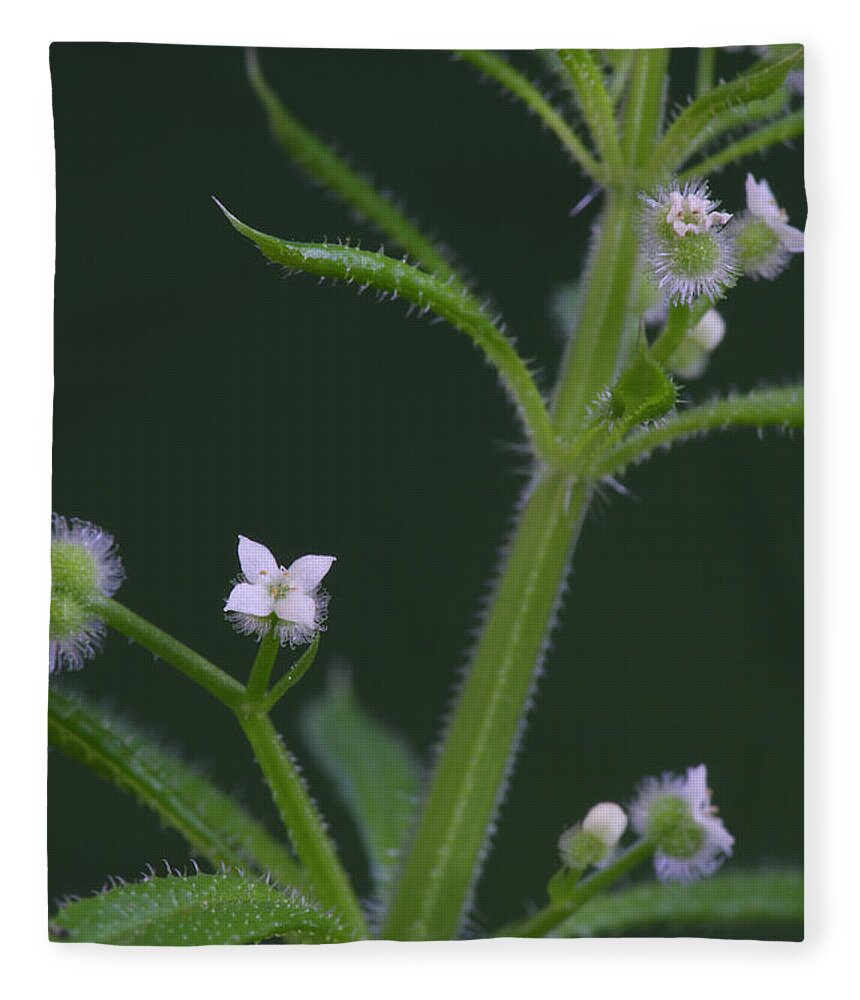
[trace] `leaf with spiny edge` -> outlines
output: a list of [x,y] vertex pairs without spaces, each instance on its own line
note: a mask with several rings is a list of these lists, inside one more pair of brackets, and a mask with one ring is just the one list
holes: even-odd
[[411,223],[390,198],[376,190],[370,182],[349,167],[335,152],[312,133],[288,111],[263,76],[256,51],[251,49],[247,54],[247,73],[254,91],[268,116],[271,130],[279,145],[308,175],[322,184],[377,227],[428,271],[465,289],[467,285],[457,274],[440,249]]
[[49,931],[52,941],[81,942],[123,945],[190,946],[256,943],[285,935],[294,943],[334,943],[352,939],[350,932],[334,915],[328,913],[296,890],[283,890],[261,879],[228,872],[217,874],[176,875],[147,879],[140,883],[119,885],[95,896],[70,902],[63,906],[50,922]]
[[176,753],[163,748],[135,725],[104,706],[94,704],[79,692],[65,685],[52,683],[49,692],[49,739],[51,744],[154,811],[166,825],[178,831],[186,840],[194,852],[215,864],[253,868],[269,873],[283,885],[302,885],[305,881],[304,872],[286,848],[232,799],[195,770]]
[[678,168],[701,144],[703,135],[710,135],[710,124],[721,115],[730,114],[745,105],[768,98],[781,88],[789,71],[799,66],[803,58],[802,46],[795,46],[771,59],[761,61],[729,82],[720,84],[696,99],[681,111],[656,145],[648,164],[647,173],[653,179]]
[[228,211],[217,199],[213,199],[235,230],[254,243],[267,259],[294,272],[301,272],[374,289],[393,298],[401,298],[422,310],[434,313],[471,338],[496,368],[509,391],[538,450],[543,455],[552,455],[557,449],[555,433],[544,401],[525,363],[502,332],[485,314],[481,306],[458,285],[443,281],[409,263],[374,252],[328,243],[302,243],[278,238],[252,228]]

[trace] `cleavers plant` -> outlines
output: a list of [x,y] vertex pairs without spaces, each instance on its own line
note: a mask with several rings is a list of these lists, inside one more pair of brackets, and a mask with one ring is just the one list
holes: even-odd
[[[482,628],[430,775],[424,780],[415,759],[387,730],[365,714],[342,679],[304,715],[306,740],[353,814],[377,885],[374,905],[362,906],[299,771],[270,718],[271,710],[314,663],[327,606],[320,583],[334,557],[304,556],[285,569],[265,547],[240,536],[241,576],[224,608],[233,625],[260,643],[244,684],[120,604],[113,595],[123,576],[110,536],[92,526],[54,516],[51,669],[79,667],[96,649],[105,625],[149,649],[223,703],[239,722],[271,791],[289,843],[278,842],[226,795],[131,724],[81,697],[67,682],[51,684],[50,742],[152,807],[215,872],[151,871],[140,885],[116,885],[94,898],[64,904],[50,922],[53,939],[186,944],[261,941],[343,941],[375,936],[406,940],[452,939],[464,935],[473,897],[583,522],[596,491],[657,449],[711,430],[745,427],[801,428],[803,388],[782,386],[684,406],[675,377],[700,375],[726,329],[714,305],[744,278],[775,278],[803,248],[802,232],[789,225],[766,181],[748,177],[746,209],[728,212],[712,197],[704,175],[803,132],[797,87],[803,61],[799,45],[773,46],[729,82],[714,82],[715,50],[700,49],[696,96],[669,121],[666,104],[669,50],[559,50],[539,54],[577,108],[576,120],[559,110],[505,58],[485,51],[457,53],[524,103],[555,135],[603,200],[554,388],[546,399],[515,346],[440,250],[384,195],[348,166],[291,114],[266,82],[256,53],[248,54],[248,76],[277,141],[299,166],[376,226],[402,258],[337,243],[299,243],[252,228],[218,202],[229,223],[269,260],[289,270],[353,284],[441,318],[471,338],[497,372],[519,415],[531,455],[532,472]],[[709,897],[681,886],[645,893],[641,887],[596,898],[634,868],[653,859],[659,880],[686,883],[710,875],[732,851],[733,839],[713,813],[703,764],[680,776],[647,779],[629,808],[632,845],[622,848],[628,815],[615,803],[600,803],[561,837],[561,868],[549,883],[545,908],[497,932],[517,937],[606,932],[645,923],[659,905],[662,919],[724,920],[800,919],[800,876],[748,873],[716,877]],[[308,648],[273,682],[279,649],[309,643]]]

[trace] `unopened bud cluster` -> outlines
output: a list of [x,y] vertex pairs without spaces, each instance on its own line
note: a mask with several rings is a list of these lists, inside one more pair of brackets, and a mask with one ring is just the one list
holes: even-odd
[[97,526],[77,519],[69,520],[55,513],[52,517],[51,552],[52,579],[49,636],[49,667],[51,674],[65,668],[78,669],[99,650],[106,630],[93,606],[98,597],[112,597],[124,579],[124,572],[112,536]]

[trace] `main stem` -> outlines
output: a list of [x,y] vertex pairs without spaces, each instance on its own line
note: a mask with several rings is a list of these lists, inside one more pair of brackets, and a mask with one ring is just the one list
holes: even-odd
[[[522,507],[498,587],[439,756],[412,847],[408,853],[383,931],[384,938],[407,940],[456,938],[470,902],[522,729],[525,713],[567,575],[569,565],[592,494],[591,484],[559,469],[545,468],[538,472]],[[589,405],[614,379],[628,355],[628,319],[638,273],[638,249],[634,228],[639,168],[658,130],[662,104],[665,51],[638,52],[625,102],[622,150],[630,173],[606,193],[607,202],[592,255],[584,310],[562,367],[553,405],[555,431],[569,440],[582,434]]]
[[490,830],[509,773],[525,709],[568,569],[570,556],[590,500],[590,489],[562,473],[540,472],[526,500],[500,583],[441,752],[419,827],[401,877],[384,932],[386,938],[416,940],[455,938],[471,895]]

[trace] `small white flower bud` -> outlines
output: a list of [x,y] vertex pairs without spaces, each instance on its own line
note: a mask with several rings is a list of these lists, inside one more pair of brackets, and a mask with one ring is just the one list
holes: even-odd
[[667,367],[683,379],[689,381],[699,378],[703,375],[707,367],[710,354],[719,346],[725,335],[726,325],[721,315],[714,309],[710,309],[699,322],[686,335],[669,360]]
[[627,825],[627,818],[626,814],[620,805],[610,802],[603,802],[593,807],[588,813],[582,823],[582,829],[596,835],[603,841],[607,848],[614,848],[625,832]]
[[559,841],[559,851],[564,864],[568,869],[583,870],[590,866],[603,866],[611,860],[615,848],[627,827],[627,818],[622,808],[616,803],[599,803],[589,811],[582,823],[575,826],[564,832]]

